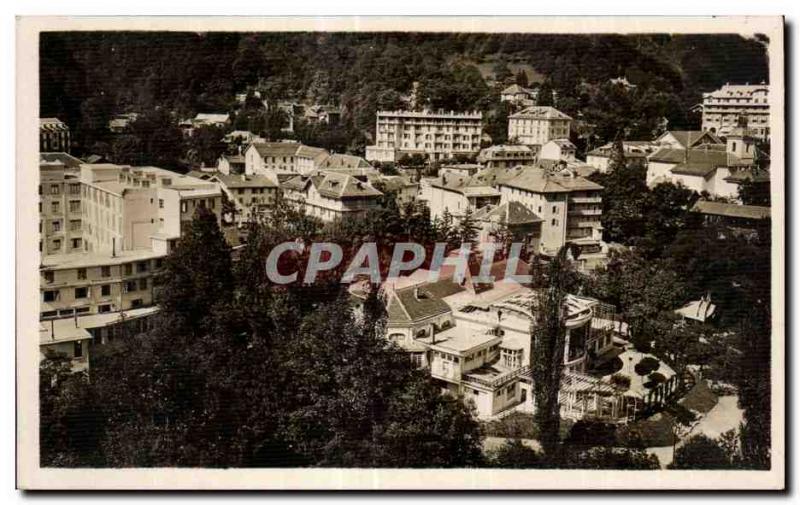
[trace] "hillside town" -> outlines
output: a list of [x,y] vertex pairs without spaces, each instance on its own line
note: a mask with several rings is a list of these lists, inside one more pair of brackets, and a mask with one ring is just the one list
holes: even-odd
[[[770,282],[770,84],[726,81],[698,88],[697,101],[678,111],[685,121],[674,126],[665,108],[638,107],[643,88],[657,85],[633,71],[599,81],[564,77],[558,68],[541,75],[515,60],[494,59],[485,73],[458,67],[455,79],[478,79],[494,105],[457,96],[446,110],[427,74],[402,89],[377,92],[369,128],[350,139],[355,103],[340,97],[283,92],[259,73],[255,61],[239,60],[229,103],[190,111],[158,105],[149,110],[120,102],[88,131],[85,117],[40,117],[39,191],[40,279],[39,337],[42,383],[42,462],[50,466],[333,466],[675,469],[769,468]],[[376,244],[379,275],[336,276],[338,267],[329,266],[323,280],[279,286],[270,282],[268,252],[286,242],[300,245],[274,267],[283,275],[304,271],[317,243],[336,243],[345,267],[363,243]],[[440,242],[446,261],[413,261],[390,248],[413,241],[429,257]],[[628,104],[603,123],[591,102],[611,95]],[[465,261],[463,276],[452,264]]]

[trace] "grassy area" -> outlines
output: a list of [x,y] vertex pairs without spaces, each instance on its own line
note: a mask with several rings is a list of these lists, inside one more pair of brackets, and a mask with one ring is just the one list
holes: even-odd
[[684,407],[704,414],[710,411],[718,402],[718,397],[708,386],[705,381],[700,381],[689,391],[679,403]]

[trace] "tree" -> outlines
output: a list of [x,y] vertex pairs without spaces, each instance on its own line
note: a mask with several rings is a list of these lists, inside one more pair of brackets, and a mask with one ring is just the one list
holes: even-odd
[[565,332],[564,323],[566,317],[565,298],[568,293],[567,286],[571,268],[567,259],[567,247],[562,247],[554,258],[546,265],[536,267],[535,276],[537,295],[531,310],[535,316],[531,324],[531,352],[530,363],[533,380],[533,392],[536,408],[535,419],[540,435],[540,440],[546,461],[552,463],[558,460],[559,438],[560,408],[558,399],[564,359]]
[[768,182],[757,182],[747,178],[739,187],[738,196],[744,205],[769,206],[771,205],[770,185]]
[[509,440],[492,454],[489,461],[490,465],[501,468],[543,468],[543,459],[541,453],[523,444],[521,440],[516,439]]
[[468,207],[463,217],[458,222],[454,235],[458,243],[457,248],[461,244],[471,243],[474,249],[476,245],[475,242],[478,237],[479,227],[475,221],[471,207]]
[[520,69],[517,73],[515,79],[516,84],[523,87],[527,87],[529,83],[527,74],[524,69]]
[[225,133],[224,129],[216,126],[204,126],[195,129],[188,142],[189,151],[188,156],[189,161],[195,164],[201,164],[205,166],[212,167],[216,166],[219,158],[225,151],[226,147],[222,140]]
[[545,80],[538,89],[536,104],[538,106],[554,106],[553,89],[552,85],[549,80]]
[[160,316],[167,326],[169,332],[185,333],[191,335],[199,335],[202,330],[209,328],[215,307],[219,303],[231,299],[233,290],[233,281],[230,248],[220,230],[215,214],[204,207],[198,207],[193,219],[175,249],[166,259],[163,270],[159,274],[160,285],[156,292],[157,301],[161,308]]
[[701,469],[710,470],[731,468],[731,462],[725,451],[716,440],[711,439],[704,435],[696,435],[687,441],[676,450],[674,460],[668,467],[671,469]]

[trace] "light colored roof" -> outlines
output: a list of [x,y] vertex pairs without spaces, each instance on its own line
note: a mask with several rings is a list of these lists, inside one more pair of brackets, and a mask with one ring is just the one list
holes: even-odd
[[706,176],[719,167],[740,166],[750,164],[744,162],[732,153],[709,146],[701,148],[687,149],[662,148],[649,156],[648,160],[652,162],[673,163],[677,165],[670,170],[674,173],[687,175]]
[[575,191],[594,190],[602,190],[603,187],[582,177],[558,174],[548,174],[545,170],[535,167],[524,167],[517,176],[508,180],[501,182],[500,185],[511,187],[524,190],[535,193],[563,193]]
[[314,175],[306,176],[296,176],[284,182],[282,186],[287,189],[291,189],[299,191],[303,191],[307,188],[309,184],[313,184],[319,193],[324,196],[335,199],[374,197],[382,195],[382,193],[373,187],[367,182],[363,182],[350,175],[336,172],[324,171],[318,171]]
[[366,168],[373,168],[364,158],[357,156],[344,154],[332,153],[320,163],[319,168],[326,169],[343,169]]
[[227,175],[219,173],[213,175],[214,180],[217,180],[228,188],[252,188],[273,187],[277,187],[277,184],[267,177],[260,175],[237,175],[235,174]]
[[152,306],[127,310],[123,312],[110,312],[79,316],[76,321],[74,317],[43,321],[39,322],[40,345],[46,345],[63,342],[90,339],[91,335],[87,330],[106,326],[126,320],[152,315],[159,311],[159,307]]
[[69,130],[68,126],[64,122],[57,118],[39,118],[39,126],[41,130],[52,131],[58,131]]
[[67,168],[78,168],[83,162],[79,159],[64,152],[43,152],[39,154],[40,159],[40,163],[58,163],[63,165]]
[[113,258],[110,252],[86,252],[65,254],[49,255],[43,256],[41,260],[41,268],[48,270],[54,270],[100,266],[115,265],[136,261],[140,261],[158,258],[167,256],[165,254],[157,253],[149,249],[142,249],[138,250],[133,250],[119,251]]
[[690,147],[694,147],[701,143],[720,144],[724,143],[712,133],[708,131],[696,131],[674,130],[669,130],[656,139],[656,143],[661,142],[666,136],[672,136],[683,148]]
[[541,119],[554,120],[552,119],[567,120],[571,120],[573,119],[569,116],[551,106],[532,106],[510,116],[508,117],[515,119],[520,118]]
[[488,334],[483,330],[478,330],[459,326],[455,326],[434,334],[435,343],[432,343],[433,339],[429,337],[417,339],[430,345],[431,349],[437,349],[446,352],[467,353],[473,349],[489,345],[499,344],[502,338],[492,334]]
[[512,94],[525,93],[531,95],[536,94],[536,91],[521,86],[515,83],[509,86],[502,91],[501,94]]
[[543,220],[521,203],[516,201],[512,201],[498,205],[490,204],[483,207],[474,213],[474,218],[478,220],[482,220],[502,223],[510,226],[540,222]]
[[704,322],[715,315],[716,305],[712,303],[706,297],[701,299],[692,301],[680,308],[674,311],[685,318],[701,322]]
[[194,121],[210,123],[224,123],[228,121],[230,117],[228,113],[199,113],[195,116]]
[[770,207],[747,205],[742,205],[731,203],[706,201],[700,200],[695,203],[691,210],[698,213],[712,215],[748,219],[769,219],[771,215],[771,211]]
[[315,159],[318,164],[322,163],[329,155],[327,151],[321,148],[308,146],[295,142],[271,142],[255,141],[249,145],[255,148],[261,157],[264,158],[268,156],[273,157],[296,156]]

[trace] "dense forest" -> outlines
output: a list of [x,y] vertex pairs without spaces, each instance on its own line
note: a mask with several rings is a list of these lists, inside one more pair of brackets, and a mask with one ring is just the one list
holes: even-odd
[[[558,108],[579,120],[575,141],[584,149],[623,135],[629,138],[650,138],[663,116],[672,130],[698,127],[698,116],[688,111],[700,101],[701,94],[728,82],[762,82],[769,76],[765,36],[748,39],[735,35],[573,35],[446,33],[215,33],[75,32],[42,34],[40,42],[41,116],[57,116],[70,125],[78,154],[96,152],[113,141],[105,127],[113,115],[125,112],[154,113],[161,119],[181,120],[200,112],[235,112],[235,94],[258,89],[268,104],[287,99],[341,106],[344,120],[321,141],[326,147],[360,153],[371,140],[376,109],[403,107],[417,82],[417,107],[452,110],[478,109],[485,113],[485,129],[496,143],[504,141],[507,110],[499,100],[499,90],[512,81],[556,90]],[[624,77],[637,87],[624,90],[609,84],[609,79]],[[513,68],[529,68],[514,75]]]

